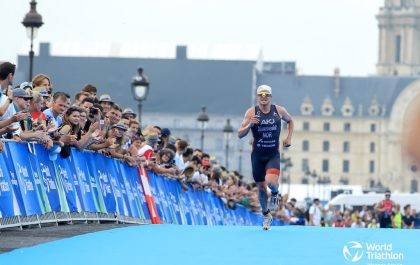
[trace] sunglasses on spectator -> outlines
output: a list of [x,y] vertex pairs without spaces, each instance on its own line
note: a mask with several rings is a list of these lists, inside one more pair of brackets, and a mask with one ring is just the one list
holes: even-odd
[[392,195],[388,194],[385,194],[385,197],[390,197]]
[[29,101],[33,98],[27,98],[19,97],[17,98],[21,98],[25,100],[25,101]]

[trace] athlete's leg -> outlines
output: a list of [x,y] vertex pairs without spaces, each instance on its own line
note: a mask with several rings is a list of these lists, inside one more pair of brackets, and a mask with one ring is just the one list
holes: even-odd
[[269,207],[270,210],[275,211],[278,209],[280,197],[278,193],[279,180],[280,172],[280,156],[278,152],[276,155],[271,158],[268,162],[266,166],[266,175],[265,177],[267,186],[269,187],[271,191],[271,195]]
[[261,208],[264,215],[268,213],[269,212],[268,207],[268,201],[267,186],[265,182],[256,182],[257,185],[259,193],[259,199]]
[[253,177],[257,185],[259,192],[259,198],[260,204],[262,211],[263,214],[269,213],[267,204],[268,202],[267,185],[265,181],[265,168],[266,166],[264,161],[257,155],[253,152],[251,155],[252,169]]

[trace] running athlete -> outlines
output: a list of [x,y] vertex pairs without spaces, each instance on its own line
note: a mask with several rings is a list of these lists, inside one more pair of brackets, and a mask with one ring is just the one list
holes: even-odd
[[[281,197],[278,191],[278,182],[280,174],[280,157],[279,148],[281,124],[282,120],[288,124],[288,134],[286,138],[283,142],[283,146],[287,147],[291,146],[291,142],[294,125],[292,118],[284,108],[280,106],[271,104],[272,91],[270,86],[262,85],[257,88],[257,96],[258,106],[252,107],[247,110],[243,121],[238,131],[238,137],[241,138],[245,137],[251,129],[253,137],[251,158],[253,177],[259,189],[259,198],[263,216],[263,229],[268,230],[271,228],[272,218],[270,211],[277,211]],[[267,185],[271,191],[270,203],[268,203]]]

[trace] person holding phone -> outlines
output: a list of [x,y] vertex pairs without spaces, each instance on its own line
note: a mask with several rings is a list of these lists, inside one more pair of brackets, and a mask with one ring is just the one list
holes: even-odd
[[[282,142],[284,147],[290,147],[291,143],[294,125],[292,118],[284,107],[277,105],[271,104],[272,94],[272,90],[270,86],[262,85],[257,88],[257,97],[258,105],[250,108],[246,111],[244,119],[238,131],[238,137],[243,138],[251,131],[253,137],[251,159],[253,177],[259,189],[259,198],[263,216],[263,230],[269,230],[272,222],[272,217],[269,211],[277,211],[281,197],[278,191],[278,185],[280,173],[280,154],[279,150],[281,125],[282,121],[287,122],[288,132],[286,139]],[[268,200],[267,185],[271,191],[270,203],[268,205]]]

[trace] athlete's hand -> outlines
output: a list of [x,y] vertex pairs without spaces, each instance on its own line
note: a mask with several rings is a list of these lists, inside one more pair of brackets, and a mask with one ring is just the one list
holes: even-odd
[[291,145],[291,138],[286,138],[283,142],[283,146],[286,147],[290,147]]
[[259,124],[260,120],[259,121],[259,116],[255,115],[251,117],[250,121],[249,126],[252,127],[256,124]]

